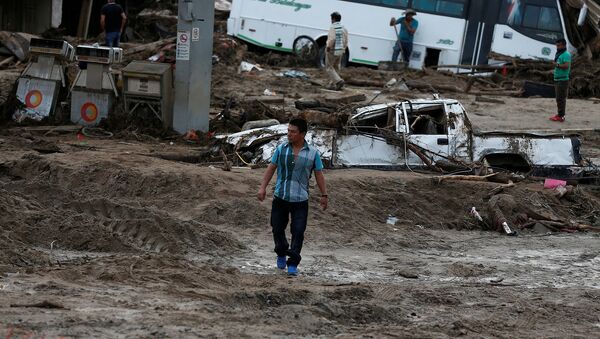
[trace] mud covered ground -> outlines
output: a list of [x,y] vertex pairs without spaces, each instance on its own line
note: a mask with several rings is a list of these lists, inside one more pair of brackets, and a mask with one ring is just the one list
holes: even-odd
[[[269,223],[270,200],[260,204],[255,197],[264,170],[235,168],[230,173],[213,166],[165,160],[165,154],[201,154],[202,146],[160,140],[134,128],[116,132],[111,140],[77,139],[74,132],[58,136],[20,129],[0,128],[0,338],[58,337],[354,337],[598,337],[600,333],[600,239],[597,233],[551,233],[523,230],[518,237],[505,237],[474,222],[467,212],[475,206],[485,218],[488,195],[498,184],[469,182],[436,183],[429,174],[340,169],[326,172],[331,206],[324,213],[313,198],[299,278],[290,278],[276,269]],[[278,54],[246,55],[244,59],[264,65],[265,71],[237,74],[237,58],[214,66],[210,126],[227,129],[251,119],[297,115],[293,100],[364,94],[367,100],[353,105],[388,102],[409,98],[432,97],[430,92],[385,90],[381,87],[347,86],[341,94],[323,89],[323,72],[289,63]],[[587,158],[600,159],[600,138],[594,128],[600,125],[599,105],[594,100],[569,100],[567,122],[559,126],[546,120],[553,112],[553,99],[500,98],[504,103],[481,103],[473,95],[441,93],[443,97],[461,99],[477,129],[585,129],[583,152]],[[521,205],[565,219],[600,226],[600,187],[580,185],[568,199],[555,199],[536,181],[525,181],[506,191]],[[437,78],[415,72],[386,72],[354,67],[343,70],[344,78],[386,82],[392,78],[437,82]],[[261,96],[266,88],[284,98],[284,102],[260,109],[247,97]],[[277,74],[294,68],[308,73],[310,80],[282,78]],[[396,225],[385,224],[390,213],[399,219]],[[232,124],[219,118],[226,109]],[[461,80],[445,77],[452,85]]]
[[[416,173],[357,170],[326,171],[331,200],[329,210],[322,212],[313,198],[299,278],[290,278],[275,269],[269,221],[270,202],[259,203],[255,196],[263,171],[237,168],[230,172],[194,164],[162,160],[159,153],[189,150],[189,146],[164,143],[144,143],[128,140],[77,140],[74,135],[48,137],[4,130],[0,145],[0,337],[267,337],[523,337],[597,337],[600,333],[600,238],[594,233],[551,234],[523,230],[517,238],[483,230],[466,213],[474,205],[485,216],[486,195],[498,184],[457,182],[434,183],[430,176]],[[580,185],[571,199],[557,201],[541,188],[541,182],[523,182],[508,191],[520,203],[565,218],[599,224],[600,187]],[[397,225],[385,224],[388,213],[398,216]]]

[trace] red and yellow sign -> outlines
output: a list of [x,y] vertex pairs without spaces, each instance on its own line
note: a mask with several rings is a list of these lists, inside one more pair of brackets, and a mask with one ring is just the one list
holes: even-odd
[[25,98],[25,103],[27,108],[35,108],[39,106],[42,103],[43,97],[42,93],[38,90],[32,90],[27,93],[27,94]]
[[99,114],[97,106],[94,103],[88,102],[81,106],[81,116],[83,120],[89,123],[94,122],[95,122]]

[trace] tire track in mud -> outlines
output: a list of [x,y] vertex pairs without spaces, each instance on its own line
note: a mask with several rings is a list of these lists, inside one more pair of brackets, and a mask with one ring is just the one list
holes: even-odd
[[[171,215],[168,211],[156,206],[156,202],[174,203],[173,195],[181,195],[181,188],[193,182],[205,181],[197,176],[179,175],[171,176],[167,173],[157,173],[147,175],[131,169],[126,170],[113,163],[106,166],[86,165],[77,169],[71,164],[64,164],[59,160],[49,159],[31,154],[27,154],[4,168],[1,174],[10,180],[0,184],[0,188],[4,187],[13,204],[2,204],[11,210],[12,221],[22,227],[14,227],[25,243],[34,246],[48,247],[51,241],[65,249],[118,252],[123,251],[134,251],[182,254],[203,254],[234,253],[245,247],[230,234],[195,220],[182,220]],[[200,201],[213,194],[207,190],[198,190],[190,193],[190,200],[196,198]]]

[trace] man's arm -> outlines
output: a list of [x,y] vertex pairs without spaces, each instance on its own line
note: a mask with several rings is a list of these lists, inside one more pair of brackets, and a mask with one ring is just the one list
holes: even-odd
[[416,31],[416,28],[412,28],[411,25],[410,26],[406,20],[404,20],[403,23],[402,23],[411,35],[414,35]]
[[326,185],[324,176],[322,170],[317,170],[319,171],[315,171],[315,178],[318,186],[321,193],[320,203],[324,211],[325,210],[326,210],[328,206],[328,198]]
[[121,19],[121,25],[120,32],[123,33],[124,31],[125,26],[127,18],[126,14],[123,11],[121,14],[122,21]]
[[569,69],[571,61],[571,60],[568,56],[566,57],[565,58],[563,54],[562,56],[560,56],[556,63],[556,67],[560,69],[565,69],[563,70]]
[[570,65],[570,62],[563,62],[565,63],[560,64],[562,63],[557,63],[556,66],[557,68],[564,69],[568,69]]
[[332,47],[333,49],[335,45],[335,30],[332,28],[331,27],[328,33],[328,37],[326,43],[326,49],[327,51],[331,51]]
[[101,14],[100,21],[101,30],[104,31],[105,31],[105,15],[103,14]]
[[266,196],[266,189],[274,174],[277,167],[278,166],[272,163],[270,164],[269,164],[265,173],[263,179],[261,186],[258,193],[258,197],[259,201],[264,201],[264,200]]

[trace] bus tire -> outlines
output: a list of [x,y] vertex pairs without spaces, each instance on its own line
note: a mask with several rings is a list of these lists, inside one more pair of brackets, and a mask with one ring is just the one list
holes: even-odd
[[308,63],[311,63],[318,58],[319,54],[318,46],[314,39],[310,37],[305,35],[301,35],[296,38],[293,43],[293,52],[295,56],[299,58],[299,59]]
[[[323,69],[326,67],[325,60],[326,53],[326,49],[325,45],[324,45],[320,47],[319,52],[319,56],[317,60],[317,67],[321,69]],[[349,60],[349,52],[347,48],[341,60],[341,67],[344,68],[348,66]]]

